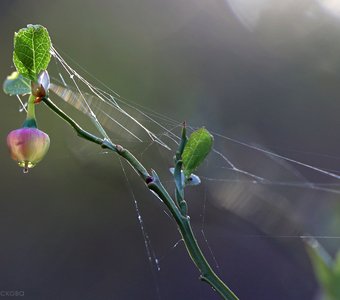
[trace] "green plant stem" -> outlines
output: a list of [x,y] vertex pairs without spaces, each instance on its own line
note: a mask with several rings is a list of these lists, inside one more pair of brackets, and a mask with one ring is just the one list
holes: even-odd
[[34,102],[35,98],[32,94],[31,96],[30,94],[29,99],[27,103],[27,119],[35,119],[35,106]]
[[193,232],[190,224],[190,220],[189,216],[183,216],[173,200],[159,180],[157,175],[153,170],[154,181],[148,184],[149,189],[154,191],[163,201],[168,208],[175,220],[179,228],[179,230],[183,238],[184,243],[191,258],[201,273],[200,278],[201,280],[206,282],[212,286],[223,298],[229,300],[234,299],[232,300],[238,299],[236,295],[232,292],[216,274],[211,267],[205,258],[198,244]]
[[30,95],[27,104],[27,115],[25,120],[23,124],[23,127],[30,128],[37,128],[37,124],[35,114],[35,105],[34,100],[35,102],[35,97],[32,95]]
[[223,299],[230,300],[238,300],[237,296],[233,293],[215,273],[205,258],[197,242],[190,224],[190,217],[182,214],[179,208],[160,181],[156,172],[152,170],[152,174],[150,175],[144,166],[126,149],[119,145],[115,145],[109,140],[100,138],[82,129],[79,125],[48,98],[43,98],[42,101],[51,109],[64,120],[77,132],[78,136],[95,143],[106,149],[112,150],[118,154],[126,160],[144,181],[149,189],[155,193],[164,203],[171,213],[177,224],[187,250],[192,260],[201,273],[200,278],[203,281],[207,282],[214,290],[218,292]]

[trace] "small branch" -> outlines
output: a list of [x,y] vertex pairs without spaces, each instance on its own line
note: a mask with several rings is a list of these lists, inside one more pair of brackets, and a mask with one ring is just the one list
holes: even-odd
[[[42,98],[42,101],[60,117],[65,121],[77,132],[78,136],[100,145],[102,145],[104,141],[104,140],[89,133],[83,129],[71,118],[57,106],[48,98]],[[115,144],[111,146],[115,147]]]
[[230,300],[238,300],[237,296],[233,293],[215,273],[205,258],[198,244],[191,227],[190,222],[190,217],[182,213],[180,209],[164,187],[155,171],[150,175],[144,167],[131,152],[119,145],[115,145],[109,140],[100,138],[82,129],[79,125],[48,98],[42,98],[42,101],[51,109],[64,120],[77,132],[78,136],[95,143],[101,146],[102,148],[111,150],[125,159],[145,182],[148,188],[152,191],[162,200],[169,210],[177,223],[179,231],[183,238],[187,250],[192,260],[201,273],[200,279],[206,282],[216,291],[220,294],[223,299]]
[[153,170],[154,181],[148,184],[149,189],[155,192],[161,198],[168,208],[175,220],[178,226],[187,250],[192,260],[201,273],[200,279],[206,282],[210,285],[221,295],[223,299],[230,300],[238,300],[237,296],[232,292],[216,274],[211,267],[205,258],[198,244],[193,232],[190,224],[190,220],[189,216],[183,216],[173,200],[159,180],[155,172]]
[[143,178],[144,182],[150,176],[146,169],[143,166],[128,150],[119,145],[116,145],[106,139],[100,138],[86,131],[77,123],[64,112],[57,106],[48,98],[42,98],[42,101],[59,116],[70,125],[77,132],[78,136],[95,143],[101,146],[102,148],[111,150],[117,153],[128,161],[139,175]]
[[[143,180],[145,183],[149,177],[150,179],[150,176],[146,169],[130,151],[124,148],[120,145],[116,145],[115,147],[115,151],[121,156],[129,162],[132,167],[139,175]],[[106,143],[109,141],[105,140],[105,143],[103,143],[102,147],[111,149],[111,147],[107,147]]]

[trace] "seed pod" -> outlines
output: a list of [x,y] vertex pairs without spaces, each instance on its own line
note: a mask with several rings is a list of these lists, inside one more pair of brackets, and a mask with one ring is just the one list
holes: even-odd
[[49,148],[50,140],[48,135],[42,131],[36,128],[30,127],[22,127],[24,128],[17,129],[10,132],[7,137],[7,143],[12,159],[18,162],[19,166],[24,168],[24,173],[27,173],[29,168],[33,168],[37,163],[43,159]]

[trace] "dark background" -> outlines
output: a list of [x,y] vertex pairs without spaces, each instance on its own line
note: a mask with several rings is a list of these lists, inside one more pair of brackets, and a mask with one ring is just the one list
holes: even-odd
[[[196,126],[204,125],[213,131],[327,170],[338,171],[340,142],[339,138],[340,44],[340,9],[330,1],[250,1],[224,0],[62,1],[2,1],[0,5],[0,77],[4,79],[13,69],[12,56],[14,32],[31,23],[44,25],[49,31],[54,45],[72,58],[91,74],[129,99],[180,121],[184,119]],[[172,248],[180,238],[173,221],[165,215],[162,205],[145,188],[138,178],[125,166],[130,185],[126,182],[119,160],[100,153],[100,149],[76,138],[72,130],[42,105],[37,108],[39,127],[51,136],[51,147],[47,157],[26,176],[9,157],[5,141],[8,132],[20,126],[25,115],[19,113],[16,98],[2,95],[0,129],[1,184],[0,217],[0,291],[24,291],[26,299],[220,299],[208,286],[197,279],[199,274],[191,262],[182,243]],[[276,299],[305,300],[316,299],[318,287],[298,235],[306,232],[318,236],[339,236],[339,194],[318,190],[309,184],[316,181],[338,187],[336,179],[285,161],[265,156],[256,151],[216,137],[216,146],[239,168],[284,184],[252,184],[247,176],[223,169],[226,163],[212,156],[200,171],[200,176],[228,179],[233,182],[208,181],[187,193],[193,227],[209,260],[215,264],[200,232],[204,215],[204,230],[220,268],[216,270],[241,299],[271,300]],[[147,167],[157,169],[165,181],[170,179],[171,154],[153,145],[140,155],[146,147],[126,142]],[[149,264],[135,210],[131,190],[136,195],[147,231],[160,263],[160,272]],[[337,238],[323,238],[321,243],[333,254],[340,248]],[[298,183],[298,187],[288,186],[287,181]]]

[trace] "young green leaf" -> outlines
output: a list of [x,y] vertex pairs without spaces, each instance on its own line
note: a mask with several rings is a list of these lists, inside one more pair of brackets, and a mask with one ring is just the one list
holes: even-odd
[[306,244],[307,246],[307,251],[311,260],[314,270],[316,276],[319,281],[323,286],[327,286],[330,282],[332,277],[332,271],[331,267],[332,261],[331,259],[321,246],[315,241],[311,241]]
[[328,293],[331,299],[332,296],[335,299],[340,299],[340,284],[339,286],[340,278],[340,251],[338,251],[337,255],[334,261],[333,268],[332,267],[333,275],[332,280],[330,284],[329,293]]
[[310,239],[306,240],[307,251],[311,260],[314,269],[315,275],[319,282],[324,294],[324,299],[329,300],[336,300],[340,299],[340,284],[339,286],[340,278],[339,266],[340,262],[340,257],[339,253],[336,259],[337,260],[333,260],[325,250],[321,246],[315,239]]
[[49,35],[47,29],[40,25],[27,25],[27,28],[20,29],[18,33],[15,33],[14,40],[14,44],[13,61],[18,72],[25,77],[31,80],[35,81],[37,78],[39,73],[47,68],[50,60],[51,55],[50,53],[51,43]]
[[192,133],[189,138],[187,142],[182,155],[183,165],[183,170],[186,178],[189,178],[190,176],[198,167],[204,160],[211,150],[213,143],[213,138],[211,134],[204,128],[200,128]]
[[30,80],[23,77],[22,75],[15,71],[15,72],[8,76],[4,82],[3,87],[4,92],[9,95],[19,95],[28,94],[32,91],[31,90]]

